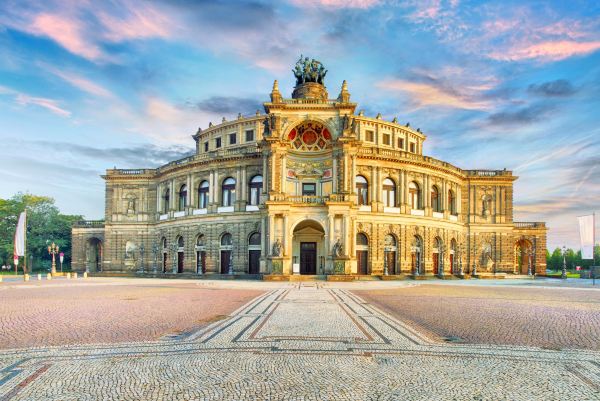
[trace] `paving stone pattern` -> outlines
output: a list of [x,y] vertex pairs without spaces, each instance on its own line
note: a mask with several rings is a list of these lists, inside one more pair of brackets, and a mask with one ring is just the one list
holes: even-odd
[[370,291],[355,291],[364,299],[400,319],[412,323],[424,329],[434,337],[453,337],[468,343],[536,346],[554,349],[571,348],[600,350],[600,290],[565,288],[529,288],[445,285],[422,285],[408,287]]
[[480,345],[447,344],[435,342],[344,289],[303,284],[285,284],[258,297],[225,319],[176,339],[111,345],[55,347],[3,351],[0,355],[0,400],[311,400],[600,400],[600,352],[579,350],[557,351],[528,347],[507,347]]

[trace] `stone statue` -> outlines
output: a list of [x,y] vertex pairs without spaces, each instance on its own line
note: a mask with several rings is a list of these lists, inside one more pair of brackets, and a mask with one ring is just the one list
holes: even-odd
[[296,79],[296,86],[309,82],[312,82],[324,85],[324,79],[327,73],[323,65],[320,61],[314,59],[310,59],[301,55],[292,71]]
[[332,252],[334,257],[337,258],[341,257],[343,253],[343,246],[339,238],[338,237],[335,244],[334,244]]
[[127,208],[127,214],[134,214],[136,210],[136,198],[134,197],[130,197],[129,199],[128,197]]
[[281,256],[282,250],[282,245],[279,239],[279,237],[273,245],[272,252],[273,257],[274,256]]

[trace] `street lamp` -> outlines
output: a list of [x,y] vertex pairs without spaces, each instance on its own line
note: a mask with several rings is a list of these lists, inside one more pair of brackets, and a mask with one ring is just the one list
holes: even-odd
[[63,268],[64,254],[63,252],[60,252],[59,257],[60,263],[60,267],[61,273],[63,272]]
[[388,269],[388,256],[387,258],[388,250],[386,246],[384,249],[384,275],[388,276],[387,275],[389,274]]
[[57,246],[53,241],[52,244],[48,246],[48,251],[51,256],[52,254],[52,261],[51,274],[54,275],[56,274],[56,262],[55,257],[59,252],[59,246]]
[[563,264],[561,277],[562,279],[566,279],[567,278],[566,265],[566,246],[563,246]]
[[463,255],[464,251],[464,244],[461,244],[459,248],[458,247],[459,253],[458,259],[459,265],[459,275],[462,276],[464,275],[462,260]]
[[158,243],[154,242],[152,247],[153,257],[153,271],[155,275],[157,272],[157,259],[159,251]]
[[532,268],[531,264],[532,254],[532,250],[530,246],[527,250],[528,260],[528,276],[531,276],[532,274]]

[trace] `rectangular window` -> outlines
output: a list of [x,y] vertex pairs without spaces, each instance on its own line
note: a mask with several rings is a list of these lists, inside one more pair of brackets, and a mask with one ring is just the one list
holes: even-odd
[[398,148],[403,150],[404,148],[404,138],[398,138],[397,142],[398,142],[397,144]]
[[208,152],[209,150],[209,144],[208,142],[204,142],[204,152]]
[[302,195],[305,196],[316,196],[316,184],[314,183],[303,183],[302,186]]
[[367,130],[365,134],[365,140],[369,142],[373,142],[374,132],[370,130]]
[[237,140],[236,134],[234,133],[230,134],[229,135],[229,144],[232,145],[236,144]]
[[391,139],[390,134],[383,134],[383,144],[386,145],[391,145]]
[[410,143],[410,152],[415,153],[416,151],[416,144],[414,143]]
[[222,144],[220,136],[219,138],[215,138],[215,148],[221,148]]
[[246,130],[245,133],[245,138],[246,142],[249,142],[254,141],[254,130]]

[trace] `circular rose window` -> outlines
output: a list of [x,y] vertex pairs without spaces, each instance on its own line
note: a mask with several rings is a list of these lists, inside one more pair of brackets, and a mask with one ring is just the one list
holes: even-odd
[[288,135],[288,139],[295,149],[309,151],[317,151],[326,148],[331,140],[331,135],[328,129],[323,124],[315,122],[305,122],[292,129]]

